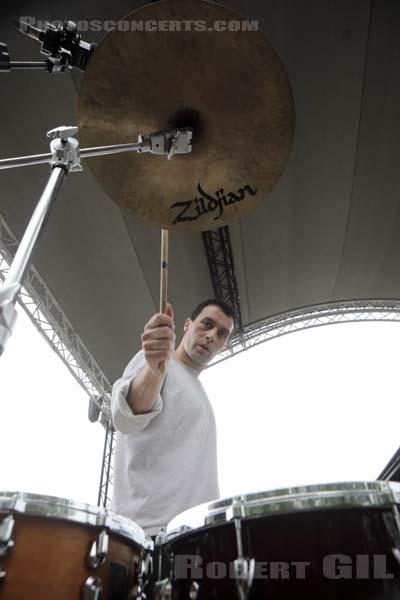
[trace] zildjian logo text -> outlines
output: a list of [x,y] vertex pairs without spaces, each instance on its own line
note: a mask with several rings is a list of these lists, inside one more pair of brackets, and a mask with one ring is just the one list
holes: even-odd
[[190,200],[177,202],[171,205],[170,209],[178,208],[182,207],[183,209],[174,220],[173,224],[184,222],[193,221],[209,213],[217,211],[214,220],[219,219],[223,214],[225,206],[229,206],[244,199],[247,193],[254,197],[258,191],[249,185],[246,185],[238,190],[237,193],[231,192],[225,193],[223,187],[216,191],[214,197],[204,191],[199,183],[197,187],[200,196]]

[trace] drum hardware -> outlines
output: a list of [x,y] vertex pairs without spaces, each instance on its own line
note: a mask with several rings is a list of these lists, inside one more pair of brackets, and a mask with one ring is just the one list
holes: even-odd
[[9,552],[10,552],[14,545],[14,541],[11,539],[15,523],[14,517],[10,514],[5,517],[2,521],[0,527],[0,557],[4,556]]
[[[160,549],[158,556],[158,573],[160,574],[162,571],[162,547],[165,541],[165,537],[166,535],[165,531],[165,527],[161,527],[156,536],[154,547]],[[160,305],[161,313],[165,311],[166,298],[160,298]],[[164,288],[163,282],[161,282],[160,289]],[[163,252],[161,259],[163,262]],[[168,242],[165,239],[164,242]]]
[[[14,527],[15,521],[12,515],[7,515],[2,521],[0,527],[0,557],[4,557],[8,553],[11,551],[14,546],[14,541],[11,539]],[[5,580],[6,575],[6,571],[0,567],[0,583]]]
[[146,597],[145,589],[147,589],[151,575],[153,570],[153,566],[152,555],[150,552],[146,552],[143,557],[141,563],[141,568],[138,577],[138,588],[137,597],[145,600],[147,596]]
[[247,600],[248,596],[250,592],[254,577],[255,567],[255,559],[239,558],[234,560],[234,568],[235,578],[238,590],[240,600]]
[[198,582],[194,581],[191,584],[189,592],[189,596],[190,600],[197,600],[199,592],[200,586]]
[[22,63],[26,66],[20,66],[12,62],[7,70],[14,68],[45,68],[51,73],[58,73],[63,72],[67,69],[77,68],[82,71],[84,71],[96,44],[85,42],[81,39],[81,35],[77,33],[77,26],[75,22],[71,21],[64,22],[63,26],[50,23],[46,23],[45,29],[42,30],[25,22],[13,20],[12,24],[22,33],[40,42],[41,42],[41,53],[48,57],[44,63]]
[[9,72],[12,70],[20,70],[24,69],[37,70],[41,70],[48,69],[48,63],[44,61],[11,61],[10,55],[8,51],[8,45],[0,42],[0,72]]
[[83,584],[81,600],[101,600],[103,588],[102,590],[102,583],[100,578],[96,577],[90,576]]
[[172,600],[172,584],[169,578],[164,579],[156,582],[154,588],[155,600]]
[[245,515],[245,505],[241,498],[234,498],[232,505],[227,511],[227,518],[234,521],[237,547],[238,554],[238,558],[234,560],[234,574],[240,600],[247,600],[249,594],[253,583],[255,568],[255,558],[248,559],[243,556],[243,550],[241,526],[241,520]]
[[181,154],[190,153],[192,149],[192,137],[193,133],[191,128],[185,128],[185,129],[169,131],[165,131],[154,133],[150,135],[138,135],[138,142],[141,146],[136,152],[150,152],[154,154],[167,154],[169,160],[172,158],[174,154]]
[[[400,565],[400,512],[398,507],[395,503],[392,508],[392,511],[395,523],[397,527],[397,536],[393,535],[392,536],[394,544],[394,547],[392,548],[392,552],[394,556]],[[391,533],[389,530],[389,534]]]
[[[145,135],[139,135],[136,143],[119,144],[89,148],[79,149],[79,143],[69,136],[74,135],[79,131],[79,127],[69,126],[61,126],[48,132],[46,136],[54,140],[54,145],[50,144],[53,153],[33,155],[26,157],[20,157],[9,159],[0,159],[0,170],[46,163],[55,166],[63,165],[71,170],[82,170],[78,165],[78,161],[69,165],[67,158],[69,150],[71,157],[86,158],[135,151],[139,153],[148,153],[160,155],[165,154],[170,158],[175,154],[182,154],[191,153],[193,132],[191,128],[160,131]],[[62,143],[56,142],[59,137]],[[53,148],[58,151],[54,154]]]
[[88,559],[88,563],[91,568],[95,569],[104,564],[107,556],[108,551],[108,547],[109,537],[106,531],[104,530],[100,532],[98,537],[91,546]]
[[[158,549],[158,568],[157,575],[158,579],[154,584],[154,600],[172,600],[173,584],[173,571],[174,557],[173,552],[169,557],[169,576],[162,579],[161,578],[163,571],[163,549],[166,537],[165,527],[161,527],[156,537],[154,547]],[[163,298],[163,291],[166,295],[166,288],[164,288],[164,284],[161,280],[161,289],[160,310],[165,311],[166,296]],[[162,230],[163,237],[169,233],[165,230]],[[167,244],[167,240],[163,241]]]
[[36,164],[50,163],[52,171],[47,184],[28,225],[0,292],[0,355],[4,352],[5,345],[13,330],[17,315],[15,305],[25,276],[30,264],[33,251],[63,181],[70,171],[82,171],[80,157],[98,156],[122,152],[135,151],[142,153],[147,152],[158,155],[167,154],[169,159],[175,154],[183,154],[190,153],[192,148],[192,129],[160,131],[147,135],[139,135],[137,143],[133,143],[98,147],[79,150],[79,142],[73,137],[78,131],[78,127],[69,127],[61,126],[50,131],[46,134],[51,140],[50,145],[51,153],[10,159],[0,160],[0,169],[26,166]]
[[51,140],[50,145],[51,151],[51,167],[61,167],[68,171],[75,172],[79,172],[83,170],[80,160],[79,147],[79,143],[73,136],[78,133],[78,127],[69,126],[71,127],[63,126],[49,131],[46,135]]

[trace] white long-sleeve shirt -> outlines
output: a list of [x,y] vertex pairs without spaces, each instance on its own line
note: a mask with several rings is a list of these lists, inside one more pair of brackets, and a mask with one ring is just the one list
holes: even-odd
[[195,370],[172,357],[160,393],[157,397],[151,411],[145,414],[134,415],[126,400],[131,382],[145,365],[144,353],[140,351],[129,363],[120,379],[114,384],[112,396],[112,417],[117,434],[114,469],[114,484],[112,510],[135,521],[151,536],[183,510],[219,498],[215,417],[209,400]]

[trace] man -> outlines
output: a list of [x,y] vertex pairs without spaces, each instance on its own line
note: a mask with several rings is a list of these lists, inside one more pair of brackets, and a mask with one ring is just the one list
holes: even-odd
[[219,497],[217,469],[216,430],[214,414],[208,398],[198,378],[201,372],[226,344],[234,327],[233,311],[225,302],[216,299],[202,302],[185,322],[182,341],[176,350],[172,305],[168,304],[166,314],[156,313],[148,322],[141,337],[142,349],[129,363],[122,377],[114,384],[112,398],[112,414],[114,426],[118,430],[115,457],[113,510],[134,520],[150,535],[154,535],[175,516],[188,508]]

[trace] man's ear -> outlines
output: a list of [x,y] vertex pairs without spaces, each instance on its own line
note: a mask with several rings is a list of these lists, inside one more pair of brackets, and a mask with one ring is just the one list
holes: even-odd
[[185,321],[184,326],[184,330],[185,334],[186,332],[189,328],[191,323],[192,323],[192,320],[189,318],[188,317]]

